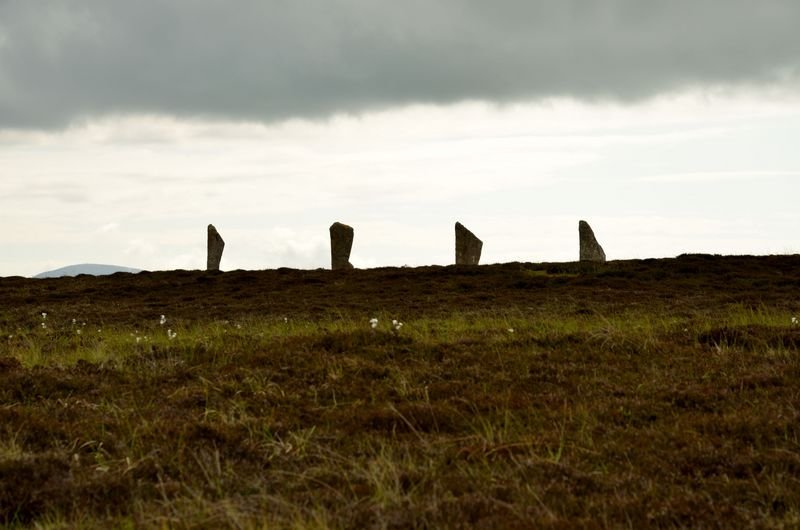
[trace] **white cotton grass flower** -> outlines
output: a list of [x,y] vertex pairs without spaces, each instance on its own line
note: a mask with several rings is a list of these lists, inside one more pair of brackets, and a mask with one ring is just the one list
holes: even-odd
[[45,322],[41,322],[41,325],[42,329],[46,329],[47,327],[46,323]]
[[395,331],[400,331],[400,330],[404,325],[404,323],[399,321],[395,319],[393,319],[392,322],[392,327],[393,327]]
[[508,328],[507,331],[512,334],[516,332],[515,331],[514,328]]
[[791,321],[792,325],[796,325],[794,326],[800,325],[800,319],[799,321],[797,317],[792,317]]
[[177,336],[177,332],[175,332],[171,329],[168,329],[167,331],[167,335],[170,341],[176,338]]
[[371,318],[369,322],[371,326],[372,330],[373,329],[377,328],[379,322],[377,318]]
[[46,319],[48,314],[47,312],[42,312],[41,315],[42,319]]
[[167,321],[166,316],[162,314],[160,317],[160,325],[165,325]]

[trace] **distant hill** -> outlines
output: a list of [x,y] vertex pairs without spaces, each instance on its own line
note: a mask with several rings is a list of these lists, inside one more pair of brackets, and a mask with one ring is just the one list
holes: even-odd
[[68,276],[75,276],[83,274],[95,276],[100,276],[113,274],[118,272],[135,273],[141,272],[141,270],[133,268],[112,265],[92,264],[77,264],[38,274],[34,278],[44,279],[45,278],[54,278]]

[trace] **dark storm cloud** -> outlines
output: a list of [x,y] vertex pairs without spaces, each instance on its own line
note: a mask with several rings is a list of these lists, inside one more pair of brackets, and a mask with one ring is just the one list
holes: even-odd
[[414,102],[440,103],[471,99],[508,102],[551,96],[630,99],[703,84],[770,83],[796,79],[800,62],[800,3],[796,0],[437,0],[101,0],[61,1],[0,0],[0,127],[46,127],[64,125],[73,119],[111,113],[150,112],[190,116],[272,121],[292,117],[321,117],[337,112],[354,112]]

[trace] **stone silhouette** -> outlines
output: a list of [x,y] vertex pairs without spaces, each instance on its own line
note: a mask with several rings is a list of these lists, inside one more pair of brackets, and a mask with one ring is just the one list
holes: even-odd
[[480,259],[483,243],[470,231],[460,223],[456,221],[455,228],[456,247],[455,249],[457,265],[478,265]]
[[219,271],[221,260],[225,244],[223,240],[213,225],[209,223],[208,228],[207,260],[207,271]]
[[593,231],[589,224],[585,221],[581,220],[579,223],[579,238],[580,244],[579,257],[580,261],[587,261],[603,263],[606,262],[606,256],[604,250],[597,241]]
[[349,260],[354,237],[354,229],[347,225],[337,222],[330,226],[331,252],[331,266],[332,270],[354,269]]

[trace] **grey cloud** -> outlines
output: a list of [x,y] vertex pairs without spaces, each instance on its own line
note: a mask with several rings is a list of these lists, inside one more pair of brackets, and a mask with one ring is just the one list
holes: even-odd
[[474,99],[505,103],[554,96],[631,100],[696,85],[795,82],[800,74],[800,3],[795,0],[672,0],[661,2],[641,0],[243,0],[153,0],[146,2],[123,0],[38,1],[0,0],[0,128],[62,126],[73,120],[105,114],[144,112],[210,118],[272,121],[295,117],[316,118],[339,112],[357,112],[411,103],[445,103]]

